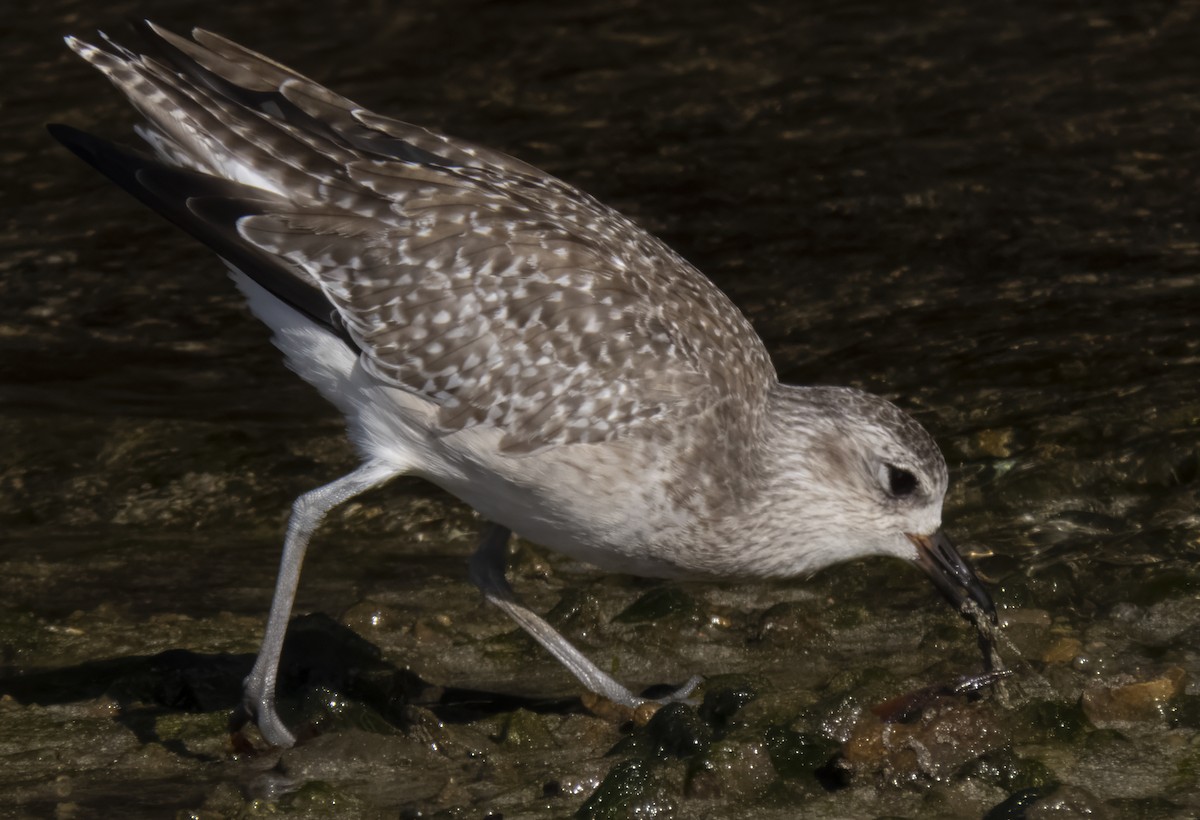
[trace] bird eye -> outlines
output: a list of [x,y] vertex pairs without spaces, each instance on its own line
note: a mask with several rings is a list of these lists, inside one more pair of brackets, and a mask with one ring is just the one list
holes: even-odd
[[888,490],[893,497],[904,498],[913,494],[917,490],[918,481],[915,475],[910,471],[887,463],[886,468]]

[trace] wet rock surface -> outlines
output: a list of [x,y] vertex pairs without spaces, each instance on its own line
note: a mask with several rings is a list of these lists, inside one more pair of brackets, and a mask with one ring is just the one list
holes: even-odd
[[[322,4],[114,3],[103,9],[65,0],[8,19],[0,84],[6,123],[0,150],[0,810],[22,817],[789,818],[1180,818],[1200,815],[1200,289],[1198,4],[786,4]],[[990,583],[1001,614],[999,653],[1014,670],[1000,692],[947,696],[937,688],[982,669],[972,630],[912,568],[872,559],[788,583],[667,584],[602,574],[521,542],[511,558],[513,586],[602,666],[637,688],[708,678],[696,701],[635,715],[582,700],[574,682],[528,638],[483,603],[465,577],[480,522],[458,503],[419,481],[401,480],[334,513],[308,557],[282,671],[281,713],[304,739],[292,750],[267,749],[252,729],[233,736],[229,722],[266,618],[285,515],[294,496],[346,472],[355,462],[335,413],[285,369],[213,259],[60,151],[41,130],[47,120],[127,135],[131,112],[58,38],[144,15],[179,31],[201,23],[280,59],[369,106],[504,149],[562,176],[640,220],[713,277],[752,318],[787,382],[855,385],[892,397],[930,428],[952,468],[945,523]],[[900,699],[911,708],[880,715],[875,708]]]

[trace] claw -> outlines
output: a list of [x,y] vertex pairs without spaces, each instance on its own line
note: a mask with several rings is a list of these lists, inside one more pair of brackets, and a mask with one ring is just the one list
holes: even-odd
[[681,686],[667,695],[661,698],[653,699],[652,702],[662,705],[678,702],[693,702],[692,695],[703,683],[705,679],[701,676],[697,675],[691,678]]

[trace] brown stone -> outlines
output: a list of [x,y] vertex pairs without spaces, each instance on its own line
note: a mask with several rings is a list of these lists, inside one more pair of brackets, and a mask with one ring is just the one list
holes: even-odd
[[1183,692],[1188,680],[1187,672],[1178,667],[1171,667],[1153,679],[1114,686],[1089,689],[1082,695],[1082,707],[1089,720],[1096,724],[1115,722],[1138,722],[1160,719],[1168,702]]
[[1045,649],[1041,656],[1041,660],[1045,663],[1069,663],[1075,659],[1082,650],[1082,642],[1076,638],[1064,637],[1059,639]]
[[909,781],[925,775],[936,780],[949,777],[964,763],[1008,742],[987,703],[970,704],[948,698],[926,708],[916,720],[910,723],[886,723],[870,712],[864,712],[843,749],[843,758],[850,768],[861,774],[875,773],[895,782]]

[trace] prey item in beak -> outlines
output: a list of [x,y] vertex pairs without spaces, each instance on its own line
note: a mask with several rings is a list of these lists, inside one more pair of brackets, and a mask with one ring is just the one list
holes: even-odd
[[972,600],[985,612],[994,624],[997,620],[995,606],[990,595],[971,567],[959,553],[947,536],[940,529],[930,535],[915,535],[906,533],[906,537],[917,547],[919,564],[931,578],[935,585],[957,609],[963,610],[967,599]]

